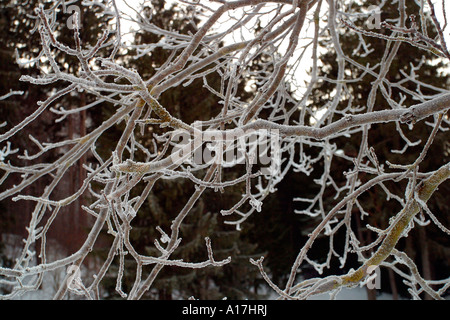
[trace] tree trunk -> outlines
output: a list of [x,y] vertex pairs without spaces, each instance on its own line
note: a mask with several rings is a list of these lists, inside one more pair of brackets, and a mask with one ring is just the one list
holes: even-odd
[[[354,216],[356,217],[357,231],[358,237],[361,245],[363,245],[367,242],[364,236],[361,225],[361,220],[359,215],[357,214]],[[370,300],[376,300],[376,289],[371,289],[366,286],[367,299]],[[369,237],[368,241],[370,244],[370,239],[371,237],[369,232],[367,235],[368,239]]]
[[392,293],[392,299],[394,300],[398,300],[398,291],[397,286],[395,280],[395,274],[393,270],[389,268],[388,271],[390,285]]
[[[426,280],[431,280],[432,278],[432,274],[429,255],[429,249],[427,237],[426,233],[426,229],[423,227],[419,227],[418,229],[421,254],[422,274],[423,278]],[[432,297],[426,293],[425,292],[424,299],[427,300],[432,300]]]

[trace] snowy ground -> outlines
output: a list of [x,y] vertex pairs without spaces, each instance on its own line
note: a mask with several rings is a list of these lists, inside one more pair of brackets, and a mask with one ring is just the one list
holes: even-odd
[[[335,300],[367,300],[367,293],[365,288],[361,287],[350,288],[345,288],[343,289],[336,295]],[[329,300],[331,295],[327,294],[321,294],[323,295],[318,295],[311,298],[308,300]],[[379,293],[381,294],[377,295],[377,300],[392,300],[392,295],[385,293]]]
[[[48,282],[44,279],[42,287],[44,287],[37,291],[32,292],[28,292],[22,296],[18,297],[17,300],[52,300],[55,291],[52,285],[53,279],[50,278]],[[367,300],[367,294],[365,288],[355,288],[351,289],[345,289],[341,290],[335,298],[335,300]],[[322,295],[318,295],[313,297],[307,300],[330,300],[330,294],[324,294]],[[390,294],[382,293],[377,296],[377,300],[392,300],[392,296]]]
[[[66,273],[66,269],[61,269],[46,273],[39,290],[28,292],[16,298],[18,300],[51,300],[56,292],[61,282],[64,278]],[[357,287],[350,289],[344,288],[335,297],[336,300],[367,300],[367,295],[365,287]],[[17,248],[21,247],[22,240],[15,236],[7,235],[2,235],[3,242],[6,243],[6,248],[5,252],[9,257],[13,259],[21,253]],[[48,252],[47,256],[50,261],[60,258],[62,258],[60,250],[51,250],[54,252]],[[310,300],[329,300],[330,296],[328,293],[311,297]],[[392,300],[392,296],[386,293],[382,293],[376,297],[379,300]],[[57,244],[53,244],[53,248],[58,248]],[[77,296],[70,297],[76,299]]]

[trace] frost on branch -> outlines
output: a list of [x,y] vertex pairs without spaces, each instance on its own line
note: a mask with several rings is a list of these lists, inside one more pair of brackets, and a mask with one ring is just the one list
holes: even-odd
[[[435,299],[444,298],[450,279],[427,279],[398,244],[415,229],[435,225],[447,238],[450,228],[434,210],[440,206],[428,205],[449,178],[448,136],[450,95],[444,83],[440,86],[420,73],[431,61],[448,66],[450,56],[446,44],[446,22],[440,22],[431,0],[413,6],[405,1],[384,1],[378,11],[366,11],[363,7],[331,0],[265,1],[254,0],[177,2],[177,15],[189,23],[161,25],[159,11],[165,9],[153,1],[120,6],[120,1],[83,1],[70,19],[70,27],[62,18],[67,8],[62,1],[45,1],[27,15],[35,22],[34,34],[41,43],[23,65],[37,65],[40,75],[22,74],[21,81],[35,87],[52,88],[44,101],[34,101],[33,110],[17,123],[2,123],[0,137],[1,200],[28,208],[26,233],[21,252],[11,267],[0,267],[0,284],[9,290],[1,298],[12,298],[40,287],[45,275],[56,270],[84,270],[94,260],[93,277],[65,273],[54,298],[65,299],[71,292],[88,299],[101,299],[101,289],[107,279],[115,278],[115,292],[125,299],[142,299],[154,289],[163,269],[186,270],[224,268],[234,262],[232,257],[214,258],[225,251],[213,238],[213,226],[204,221],[215,221],[239,231],[248,228],[254,216],[273,219],[270,198],[279,196],[278,187],[295,174],[301,183],[290,185],[292,213],[309,219],[297,232],[305,238],[281,284],[274,281],[263,257],[247,260],[277,297],[284,299],[306,299],[321,293],[330,293],[333,298],[341,288],[369,284],[372,271],[379,267],[388,268],[406,280],[411,298],[421,298],[424,293]],[[63,216],[77,216],[81,212],[89,216],[88,231],[74,252],[60,259],[48,259],[52,231]],[[59,133],[38,136],[26,130],[49,112]],[[398,73],[396,56],[406,47],[434,55],[415,59]],[[151,227],[158,237],[139,245],[149,234],[137,234],[137,219],[156,211]],[[209,192],[234,199],[213,213],[204,208],[215,204],[202,202]],[[177,212],[165,212],[155,194],[162,188],[170,189]],[[91,11],[103,29],[92,33],[94,40],[88,42],[83,34],[88,22],[81,17]],[[392,14],[375,29],[369,29],[360,20],[383,11],[383,7]],[[25,131],[31,143],[27,149],[16,150],[12,141]],[[199,237],[202,241],[200,259],[189,256]],[[323,277],[324,270],[331,269],[335,263],[346,272]],[[12,89],[0,98],[5,101],[25,93]],[[213,97],[215,108],[205,108],[205,92]],[[186,198],[173,187],[173,180],[182,184]],[[314,269],[318,277],[307,278],[303,270]],[[259,231],[267,240],[277,236]],[[313,254],[318,246],[322,255],[319,259]],[[359,264],[351,270],[348,265],[357,259]],[[180,99],[195,101],[186,107]],[[129,277],[129,265],[133,265],[132,282]],[[277,244],[279,252],[285,250],[284,244]],[[100,259],[95,248],[104,249]],[[382,208],[396,208],[387,214]],[[72,122],[79,118],[80,129]]]

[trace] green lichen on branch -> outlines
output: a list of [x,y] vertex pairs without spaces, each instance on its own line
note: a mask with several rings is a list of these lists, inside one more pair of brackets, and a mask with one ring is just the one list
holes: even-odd
[[[147,92],[142,96],[138,107],[141,103],[143,107],[147,102],[153,112],[160,118],[158,119],[151,119],[151,122],[160,124],[161,127],[171,127],[175,129],[183,129],[192,132],[193,130],[191,127],[179,119],[174,117],[163,107],[153,95],[154,94],[153,90],[153,86],[147,86]],[[146,123],[146,120],[141,120],[140,123]]]
[[450,177],[450,163],[447,163],[416,187],[416,198],[412,197],[405,206],[398,214],[385,238],[378,249],[371,258],[366,261],[359,269],[341,277],[341,282],[335,284],[335,288],[341,286],[349,286],[354,285],[362,281],[367,274],[367,269],[371,266],[377,266],[382,263],[385,259],[391,255],[398,241],[407,229],[411,221],[417,213],[419,213],[421,206],[419,202],[427,202],[435,191],[436,191],[439,185]]
[[125,173],[138,173],[142,174],[147,172],[149,169],[149,163],[135,162],[129,159],[128,158],[125,162],[118,164],[113,165],[111,168],[112,171],[120,172]]

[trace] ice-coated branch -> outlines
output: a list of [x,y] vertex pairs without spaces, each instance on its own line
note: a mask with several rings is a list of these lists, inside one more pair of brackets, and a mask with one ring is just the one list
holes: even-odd
[[[332,276],[329,281],[319,286],[312,286],[310,290],[310,294],[319,294],[339,289],[342,286],[354,286],[361,283],[370,273],[369,268],[377,267],[385,261],[391,254],[399,255],[395,248],[399,239],[407,233],[407,229],[415,215],[419,212],[421,206],[420,202],[426,202],[443,182],[450,178],[450,162],[435,172],[429,177],[423,180],[414,192],[418,199],[412,198],[399,213],[394,218],[392,223],[385,232],[382,232],[383,240],[378,248],[372,256],[364,262],[362,266],[355,271],[352,271],[345,275],[334,278]],[[304,290],[305,284],[301,283],[288,290],[291,295],[296,296],[293,293],[300,289]],[[412,271],[417,274],[417,269]],[[437,294],[433,290],[433,295]],[[310,285],[309,281],[305,281]]]

